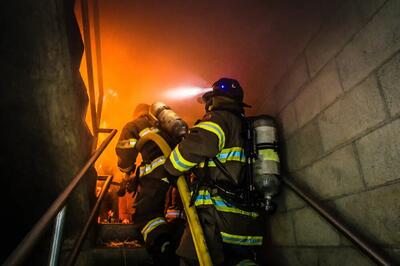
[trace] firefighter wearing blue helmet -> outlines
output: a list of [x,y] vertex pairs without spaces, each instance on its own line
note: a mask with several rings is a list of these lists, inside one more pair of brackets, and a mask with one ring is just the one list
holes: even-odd
[[[250,107],[243,102],[243,90],[237,80],[228,78],[221,78],[213,84],[213,89],[202,96],[202,101],[206,107],[206,113],[203,117],[190,131],[179,145],[175,147],[164,165],[172,180],[176,177],[190,171],[198,178],[192,185],[193,203],[196,207],[205,236],[208,248],[214,265],[256,265],[254,255],[253,248],[262,244],[263,238],[261,232],[261,217],[259,213],[253,210],[244,209],[238,206],[232,196],[237,191],[243,191],[245,179],[244,171],[245,161],[244,140],[242,136],[242,126],[244,115],[244,107]],[[197,265],[196,253],[191,237],[189,228],[186,228],[177,252],[181,259],[183,265]],[[224,169],[230,174],[224,174],[222,168],[217,166],[218,162],[222,164]]]

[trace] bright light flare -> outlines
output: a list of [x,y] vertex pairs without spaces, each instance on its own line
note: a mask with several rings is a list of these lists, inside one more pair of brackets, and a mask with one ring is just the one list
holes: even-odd
[[118,92],[110,88],[108,89],[107,90],[107,94],[111,96],[112,97],[117,97],[118,96]]
[[165,94],[166,97],[172,99],[180,100],[185,99],[192,98],[200,95],[213,89],[211,88],[189,87],[179,87],[179,88],[168,90]]

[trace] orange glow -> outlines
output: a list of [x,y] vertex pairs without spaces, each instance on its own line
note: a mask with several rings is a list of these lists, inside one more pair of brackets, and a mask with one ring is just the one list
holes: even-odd
[[[201,78],[185,70],[185,66],[179,66],[173,53],[163,53],[161,47],[147,46],[146,41],[131,32],[121,32],[116,25],[106,23],[107,17],[101,16],[100,22],[101,34],[101,44],[103,64],[104,96],[100,128],[116,128],[120,133],[124,125],[132,119],[133,110],[137,104],[142,103],[150,104],[156,101],[162,101],[169,105],[184,119],[190,124],[202,115],[202,106],[194,100],[210,85]],[[117,181],[122,178],[117,167],[117,159],[114,148],[118,139],[119,133],[109,145],[95,164],[99,175],[114,174]],[[93,63],[96,103],[98,99],[98,92],[96,60],[95,54],[96,50],[93,33],[93,14],[90,15],[92,54]],[[88,82],[85,53],[83,55],[80,70],[83,81],[88,89]],[[81,36],[83,36],[80,1],[76,1],[75,11],[81,31]],[[92,131],[90,108],[88,105],[86,119],[87,126]],[[99,133],[98,145],[106,138],[107,134]],[[182,113],[183,110],[193,109],[193,103],[196,105],[192,113]],[[93,8],[89,7],[91,13]],[[188,86],[182,84],[193,84]]]

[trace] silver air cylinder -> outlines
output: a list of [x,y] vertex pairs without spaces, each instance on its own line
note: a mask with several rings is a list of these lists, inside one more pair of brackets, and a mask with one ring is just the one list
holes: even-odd
[[179,140],[187,133],[188,127],[185,121],[184,121],[168,106],[164,103],[160,102],[154,102],[150,107],[149,113],[152,118],[156,120],[159,125],[171,136]]
[[256,190],[261,192],[264,198],[265,208],[268,211],[272,211],[275,207],[271,200],[278,192],[280,184],[279,178],[280,172],[280,162],[277,150],[278,146],[277,141],[277,130],[274,118],[266,115],[262,115],[254,118],[253,123],[252,123],[255,149],[257,157],[253,163],[253,180]]

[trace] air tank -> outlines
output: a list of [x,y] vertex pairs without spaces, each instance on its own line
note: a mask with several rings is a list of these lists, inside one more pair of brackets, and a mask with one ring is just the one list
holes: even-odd
[[278,193],[280,182],[279,178],[280,172],[280,162],[277,150],[278,150],[277,133],[276,123],[273,117],[266,115],[263,115],[252,118],[253,138],[253,148],[256,152],[256,158],[253,159],[253,183],[256,190],[262,194],[264,201],[264,207],[266,211],[272,211],[276,208],[274,203],[272,202],[272,198]]
[[149,113],[152,118],[157,122],[159,126],[165,130],[169,135],[179,140],[187,133],[188,127],[185,121],[182,120],[169,106],[164,103],[160,102],[154,102],[150,107]]

